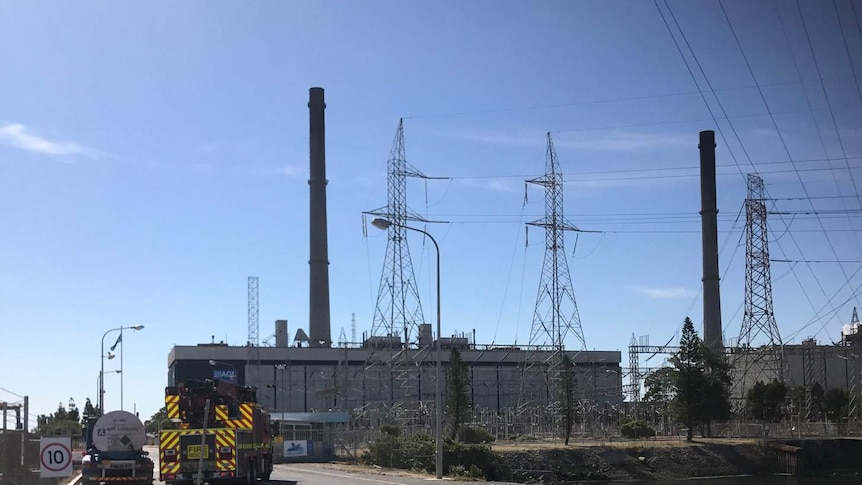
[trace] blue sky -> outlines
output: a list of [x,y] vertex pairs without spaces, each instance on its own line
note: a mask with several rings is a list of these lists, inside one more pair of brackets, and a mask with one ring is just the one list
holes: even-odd
[[[450,224],[428,226],[441,244],[444,333],[476,331],[479,343],[527,342],[543,253],[542,233],[531,228],[526,246],[524,223],[542,217],[542,191],[531,186],[525,203],[524,181],[544,172],[545,134],[551,131],[566,180],[565,205],[569,220],[588,232],[566,239],[572,277],[588,348],[625,350],[633,333],[659,345],[674,336],[686,314],[702,325],[697,132],[718,129],[718,192],[724,330],[727,340],[738,336],[744,292],[744,217],[735,223],[745,195],[744,173],[755,169],[764,177],[770,197],[769,208],[793,214],[770,216],[773,259],[845,261],[841,263],[773,263],[775,317],[786,340],[838,340],[861,287],[858,185],[862,183],[862,41],[859,18],[846,0],[831,2],[800,1],[802,16],[793,2],[642,1],[306,2],[81,2],[58,4],[0,1],[0,321],[3,325],[0,353],[7,366],[0,381],[0,400],[15,402],[29,394],[34,415],[54,410],[58,401],[96,399],[100,338],[108,328],[142,323],[146,329],[125,336],[125,407],[148,417],[161,406],[169,348],[217,340],[243,345],[247,332],[247,276],[260,276],[260,337],[272,335],[274,319],[288,318],[291,334],[308,324],[308,87],[326,89],[328,203],[333,341],[356,314],[357,332],[369,331],[386,242],[385,233],[371,229],[364,236],[362,212],[386,205],[386,162],[399,118],[404,118],[407,159],[424,174],[450,179],[409,182],[408,202],[416,212]],[[416,237],[410,240],[426,318],[434,319],[433,250]],[[106,376],[106,407],[119,408],[119,376]]]

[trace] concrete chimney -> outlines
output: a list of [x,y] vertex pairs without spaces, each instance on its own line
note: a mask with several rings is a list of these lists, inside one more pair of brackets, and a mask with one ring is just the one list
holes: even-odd
[[310,165],[310,177],[308,182],[310,190],[310,268],[309,343],[313,347],[330,347],[331,343],[328,265],[327,213],[326,207],[325,138],[324,89],[312,86],[309,91]]
[[713,349],[719,351],[723,350],[719,278],[718,243],[717,214],[715,144],[715,131],[708,130],[699,132],[701,191],[702,243],[703,277],[703,313],[704,343]]
[[288,346],[288,324],[287,320],[275,320],[275,347],[283,348]]

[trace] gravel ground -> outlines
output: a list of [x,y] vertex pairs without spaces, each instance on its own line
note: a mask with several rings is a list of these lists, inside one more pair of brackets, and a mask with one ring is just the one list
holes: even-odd
[[588,480],[665,480],[697,477],[771,473],[776,471],[772,460],[762,448],[756,445],[744,444],[739,445],[707,443],[697,443],[692,445],[663,447],[647,446],[611,447],[601,446],[505,451],[500,452],[504,462],[510,466],[514,481],[523,482],[542,481],[546,483]]

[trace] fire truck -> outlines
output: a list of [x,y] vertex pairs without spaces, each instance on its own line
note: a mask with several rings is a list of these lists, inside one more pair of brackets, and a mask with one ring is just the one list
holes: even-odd
[[166,415],[178,428],[160,431],[160,480],[168,484],[187,484],[201,478],[201,482],[244,479],[248,485],[254,485],[258,478],[268,481],[273,469],[272,440],[275,433],[268,414],[257,402],[255,389],[221,380],[192,380],[165,388]]

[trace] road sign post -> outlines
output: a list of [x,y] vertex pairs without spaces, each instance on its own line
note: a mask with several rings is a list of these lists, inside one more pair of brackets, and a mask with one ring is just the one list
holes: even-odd
[[58,437],[54,438],[40,438],[40,452],[41,478],[65,477],[70,476],[72,472],[72,462],[71,441],[71,437]]

